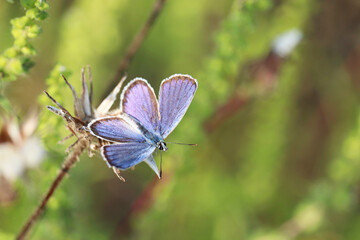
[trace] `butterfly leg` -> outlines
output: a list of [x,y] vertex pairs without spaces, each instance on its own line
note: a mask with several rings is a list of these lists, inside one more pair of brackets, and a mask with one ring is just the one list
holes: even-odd
[[90,145],[90,143],[87,150],[88,150],[88,155],[90,158],[94,156],[94,154]]
[[88,140],[87,147],[88,145],[87,150],[88,155],[90,158],[94,156],[94,154],[93,149],[94,151],[92,144],[92,136],[87,136],[86,138],[87,142]]
[[66,149],[65,152],[68,153],[74,148],[79,141],[81,139],[78,139]]
[[62,144],[67,140],[74,136],[73,132],[72,134],[69,135],[65,137],[59,141],[58,140],[58,144]]
[[125,180],[120,174],[120,170],[118,168],[114,167],[112,167],[113,170],[116,175],[121,181],[125,182]]

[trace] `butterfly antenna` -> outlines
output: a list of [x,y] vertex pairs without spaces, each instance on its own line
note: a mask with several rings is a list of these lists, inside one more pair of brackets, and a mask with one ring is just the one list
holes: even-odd
[[182,145],[193,146],[197,146],[197,144],[193,144],[183,143],[169,142],[166,142],[166,144],[175,144]]
[[[52,101],[66,114],[70,115],[71,117],[71,114],[59,103],[46,91],[45,90],[43,91],[48,97],[49,99],[50,97],[51,101]],[[56,112],[60,112],[57,108],[50,106],[48,106],[48,109],[53,112],[59,115],[61,115]]]
[[162,176],[162,151],[159,152],[161,152],[160,163],[160,173],[159,175],[161,180]]

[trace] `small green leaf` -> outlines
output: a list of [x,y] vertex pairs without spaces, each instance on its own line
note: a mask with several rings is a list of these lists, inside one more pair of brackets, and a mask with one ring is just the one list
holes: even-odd
[[6,67],[6,71],[10,74],[19,75],[25,72],[24,71],[21,61],[19,60],[21,59],[12,59],[8,64]]
[[22,66],[25,72],[30,71],[28,70],[36,64],[29,58],[25,58],[23,61],[23,62]]
[[26,16],[32,19],[37,20],[43,20],[47,18],[48,14],[44,11],[42,11],[36,8],[33,8],[26,11]]
[[27,36],[30,38],[34,38],[38,36],[41,32],[41,28],[37,25],[35,24],[33,25],[28,27],[27,32]]
[[21,38],[19,37],[23,36],[24,31],[22,30],[24,29],[15,28],[14,27],[11,31],[12,36],[16,39],[17,38]]
[[16,38],[14,42],[14,45],[18,47],[22,47],[26,45],[27,43],[26,38],[25,36],[21,36],[21,37]]
[[37,16],[36,20],[43,20],[47,18],[48,17],[48,13],[44,11],[40,11],[38,15]]
[[20,1],[23,7],[27,9],[34,8],[35,6],[35,4],[36,0],[22,0]]
[[48,9],[49,8],[49,4],[44,1],[37,1],[35,4],[35,5],[38,9],[43,11]]
[[26,56],[31,56],[36,55],[37,51],[36,50],[32,45],[28,44],[28,45],[21,48],[21,52]]
[[6,68],[5,67],[7,63],[7,59],[5,57],[1,56],[0,57],[0,69]]
[[32,19],[36,19],[38,14],[39,14],[40,10],[36,9],[37,8],[33,8],[26,11],[26,16]]
[[22,29],[27,25],[28,25],[31,19],[29,17],[25,16],[17,18],[11,20],[11,24],[12,24],[14,28],[21,29]]
[[0,106],[4,111],[8,113],[12,111],[11,103],[9,101],[6,97],[0,94]]
[[8,58],[13,58],[17,57],[19,53],[17,49],[13,47],[6,49],[4,53],[4,56]]

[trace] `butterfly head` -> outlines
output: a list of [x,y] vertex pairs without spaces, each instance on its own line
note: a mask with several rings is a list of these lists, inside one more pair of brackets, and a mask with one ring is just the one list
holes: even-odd
[[161,141],[157,143],[157,148],[162,151],[166,151],[169,149],[166,147],[166,143],[162,141]]

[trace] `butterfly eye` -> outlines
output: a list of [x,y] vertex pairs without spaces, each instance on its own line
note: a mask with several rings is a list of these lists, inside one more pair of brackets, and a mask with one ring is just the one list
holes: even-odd
[[164,151],[165,151],[169,148],[166,147],[166,143],[164,142],[159,142],[158,145],[159,150]]

